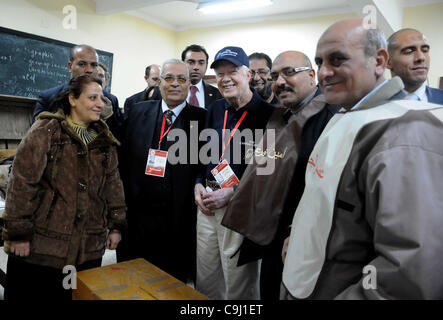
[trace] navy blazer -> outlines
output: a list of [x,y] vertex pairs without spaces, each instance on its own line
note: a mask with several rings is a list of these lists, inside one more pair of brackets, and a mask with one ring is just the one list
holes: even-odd
[[[112,102],[113,110],[113,115],[109,118],[106,121],[111,131],[116,138],[119,139],[121,138],[121,133],[123,122],[123,116],[119,106],[117,97],[108,92],[104,90],[103,92],[104,96],[108,98]],[[33,117],[33,123],[38,114],[44,111],[49,111],[50,105],[57,95],[64,90],[67,86],[67,84],[63,84],[58,86],[41,92],[38,98],[34,112]]]
[[426,86],[426,93],[428,100],[428,102],[438,104],[443,105],[443,90],[439,89],[433,88]]

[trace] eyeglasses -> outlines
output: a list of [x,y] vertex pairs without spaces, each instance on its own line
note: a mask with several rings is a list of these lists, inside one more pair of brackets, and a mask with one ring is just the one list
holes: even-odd
[[162,79],[166,81],[166,82],[170,84],[174,82],[176,79],[179,84],[185,84],[187,82],[187,78],[183,77],[185,76],[180,76],[180,75],[176,77],[177,76],[167,75],[165,77],[161,76]]
[[299,67],[295,68],[289,67],[281,70],[281,72],[271,72],[271,74],[270,75],[273,81],[277,81],[278,78],[281,73],[284,78],[288,78],[291,77],[300,72],[310,70],[312,69],[309,67]]
[[266,77],[268,75],[269,71],[269,70],[264,69],[260,69],[256,71],[252,70],[251,69],[252,77],[253,79],[257,73],[259,76]]

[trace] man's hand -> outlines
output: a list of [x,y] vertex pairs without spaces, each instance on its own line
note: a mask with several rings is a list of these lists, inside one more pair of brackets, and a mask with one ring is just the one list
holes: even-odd
[[206,193],[206,194],[202,196],[203,203],[205,207],[211,210],[219,209],[227,205],[233,194],[233,188],[223,188],[225,189],[220,189],[210,193]]
[[214,215],[212,211],[204,205],[202,197],[207,194],[208,194],[206,190],[202,184],[199,183],[195,185],[194,193],[195,197],[195,202],[196,204],[203,213],[208,216],[212,216]]
[[287,237],[284,242],[284,244],[282,250],[282,259],[284,265],[285,261],[287,253],[289,242],[290,237]]
[[11,254],[15,254],[16,256],[25,257],[29,256],[30,254],[30,242],[28,241],[11,241],[10,244],[10,250],[9,250]]
[[114,250],[116,249],[118,244],[121,240],[121,233],[117,231],[114,231],[109,234],[107,239],[106,242],[106,248],[109,250]]

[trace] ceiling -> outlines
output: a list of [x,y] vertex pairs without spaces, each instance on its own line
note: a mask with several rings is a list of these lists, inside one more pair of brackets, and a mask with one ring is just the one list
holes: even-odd
[[[175,31],[180,31],[192,28],[211,26],[244,22],[254,22],[266,20],[278,20],[319,16],[355,12],[355,0],[311,0],[307,1],[283,0],[273,0],[273,5],[268,7],[261,8],[238,12],[233,12],[228,15],[222,14],[206,15],[196,10],[200,0],[186,0],[180,1],[158,0],[94,0],[96,3],[96,13],[106,15],[118,13],[127,13],[157,24]],[[397,0],[401,6],[408,7],[443,2],[443,0]],[[357,0],[361,2],[375,3],[386,0],[371,0],[373,1]]]

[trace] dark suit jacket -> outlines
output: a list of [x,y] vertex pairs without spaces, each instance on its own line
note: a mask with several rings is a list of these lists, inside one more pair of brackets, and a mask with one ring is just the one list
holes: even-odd
[[[119,107],[118,101],[117,97],[106,91],[103,91],[104,95],[112,102],[113,110],[113,115],[109,118],[106,121],[111,131],[116,138],[120,140],[121,136],[121,132],[123,123],[123,116]],[[49,111],[50,105],[57,95],[67,87],[67,84],[63,84],[58,86],[41,92],[38,98],[34,112],[33,117],[33,121],[35,121],[36,116],[40,113],[44,111]]]
[[206,83],[207,82],[203,81],[203,85],[205,93],[205,108],[207,109],[210,104],[215,101],[219,99],[223,98],[223,97],[219,91],[218,89],[211,85]]
[[[151,87],[135,94],[129,97],[125,100],[124,107],[124,119],[127,119],[130,110],[133,105],[139,102],[150,100],[160,100],[162,99],[160,91],[158,87],[157,86],[155,87]],[[153,91],[154,90],[153,94],[150,98],[149,96],[150,92]]]
[[[207,109],[210,104],[215,101],[219,99],[223,98],[218,89],[211,85],[206,83],[204,80],[203,82],[205,101],[205,108]],[[153,95],[149,100],[160,100],[162,99],[161,94],[159,87],[155,87]],[[126,113],[126,108],[125,111]]]
[[443,90],[429,87],[427,85],[426,90],[426,94],[428,98],[428,102],[438,104],[443,105]]
[[[187,133],[186,140],[188,163],[172,165],[167,162],[165,177],[154,177],[145,174],[149,148],[158,149],[159,129],[162,117],[161,100],[151,100],[138,103],[132,106],[125,125],[125,137],[122,142],[122,152],[125,156],[121,163],[121,175],[124,185],[127,205],[128,209],[127,214],[128,227],[127,234],[123,234],[117,253],[118,260],[122,261],[142,257],[181,280],[195,276],[196,207],[194,201],[194,186],[199,164],[189,164],[191,128],[198,130],[197,135],[203,129],[207,110],[187,104],[174,122],[172,129],[182,129]],[[167,141],[165,136],[162,143],[162,150],[167,150],[175,143]],[[190,121],[197,121],[198,126]]]

